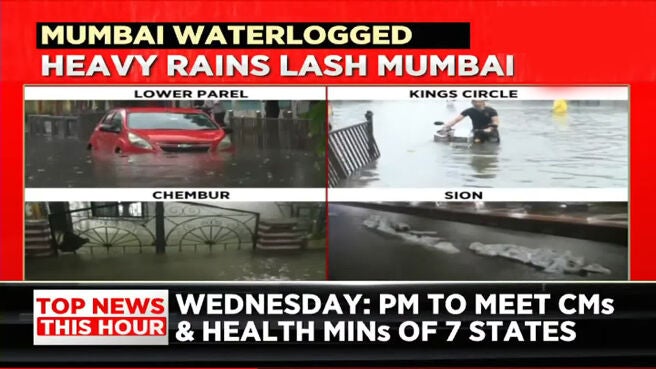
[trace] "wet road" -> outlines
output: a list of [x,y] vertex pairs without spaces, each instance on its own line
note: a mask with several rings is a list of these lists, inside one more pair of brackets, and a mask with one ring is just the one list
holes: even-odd
[[233,153],[223,153],[216,155],[190,153],[170,155],[157,155],[149,154],[122,156],[111,154],[97,154],[86,150],[86,144],[76,140],[56,139],[34,136],[27,136],[25,153],[26,165],[26,187],[76,188],[81,187],[262,187],[270,188],[293,187],[325,187],[325,165],[323,160],[318,160],[313,152],[283,150],[275,151],[237,150]]
[[[370,109],[374,114],[374,133],[381,152],[381,158],[344,183],[343,187],[542,187],[596,188],[626,187],[628,182],[628,106],[571,106],[566,116],[551,115],[551,101],[501,101],[488,103],[499,112],[500,120],[501,145],[487,144],[470,147],[466,144],[433,142],[433,134],[437,129],[433,121],[448,121],[470,105],[468,101],[457,101],[455,108],[449,108],[444,101],[335,101],[333,105],[332,125],[336,129],[364,121],[364,113]],[[455,127],[457,136],[466,136],[472,127],[468,117]]]
[[149,281],[246,281],[289,280],[325,280],[325,247],[301,251],[255,252],[248,250],[226,250],[211,254],[171,253],[163,255],[147,254],[139,254],[119,256],[97,256],[66,254],[55,258],[27,259],[26,264],[26,280],[58,280]]
[[[534,280],[626,280],[628,276],[628,248],[624,246],[578,239],[508,230],[476,225],[437,220],[336,204],[330,204],[329,277],[336,280],[513,280],[521,281]],[[472,242],[493,243],[505,243],[534,248],[548,248],[558,251],[570,250],[574,256],[584,256],[587,263],[598,263],[610,269],[612,274],[590,274],[586,276],[567,274],[553,274],[542,272],[531,266],[501,258],[477,255],[467,249]],[[461,251],[456,254],[450,254],[380,234],[364,227],[361,223],[371,215],[382,215],[394,221],[409,224],[414,230],[435,231]]]

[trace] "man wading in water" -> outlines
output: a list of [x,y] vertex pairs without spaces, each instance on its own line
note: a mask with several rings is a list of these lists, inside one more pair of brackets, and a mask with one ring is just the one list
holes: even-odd
[[216,123],[222,127],[226,127],[225,120],[226,110],[223,105],[222,101],[218,100],[207,100],[203,106],[206,112],[211,113]]
[[498,114],[496,110],[487,106],[484,100],[472,100],[472,107],[465,110],[452,120],[446,123],[444,127],[437,132],[440,134],[445,134],[455,125],[461,121],[467,116],[472,120],[473,132],[473,138],[475,143],[488,142],[500,142],[500,138],[498,130],[499,120]]

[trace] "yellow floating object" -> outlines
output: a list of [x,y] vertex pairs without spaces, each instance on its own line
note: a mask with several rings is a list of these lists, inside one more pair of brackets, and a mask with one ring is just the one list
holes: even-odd
[[552,112],[559,114],[562,114],[567,112],[568,106],[566,100],[555,100],[553,105]]
[[568,118],[567,114],[563,113],[553,113],[552,116],[552,118],[554,122],[563,126],[566,126],[568,123]]

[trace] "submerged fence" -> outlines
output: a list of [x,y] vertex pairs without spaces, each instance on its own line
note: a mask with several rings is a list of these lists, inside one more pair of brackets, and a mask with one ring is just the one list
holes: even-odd
[[321,140],[325,140],[325,135],[312,135],[311,130],[311,122],[307,119],[302,119],[294,118],[291,111],[284,111],[282,118],[271,118],[263,117],[261,112],[256,112],[256,117],[235,117],[233,111],[228,111],[228,124],[233,131],[231,138],[238,147],[265,149],[313,150]]
[[338,186],[340,182],[352,175],[355,172],[380,157],[380,152],[374,137],[373,130],[373,114],[370,110],[365,115],[366,121],[355,125],[329,132],[329,149],[328,153],[329,159],[329,186],[334,187]]
[[89,112],[91,113],[83,113],[76,115],[59,116],[49,115],[27,115],[25,123],[25,133],[29,135],[38,136],[43,136],[64,139],[75,139],[83,141],[87,141],[96,126],[105,113]]

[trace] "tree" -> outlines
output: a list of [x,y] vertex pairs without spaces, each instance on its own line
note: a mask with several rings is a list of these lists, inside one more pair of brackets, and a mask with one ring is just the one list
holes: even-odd
[[315,101],[311,102],[309,111],[303,117],[309,120],[310,128],[310,133],[313,138],[317,136],[315,151],[320,158],[325,158],[326,150],[326,129],[327,131],[326,118],[327,106],[325,101]]

